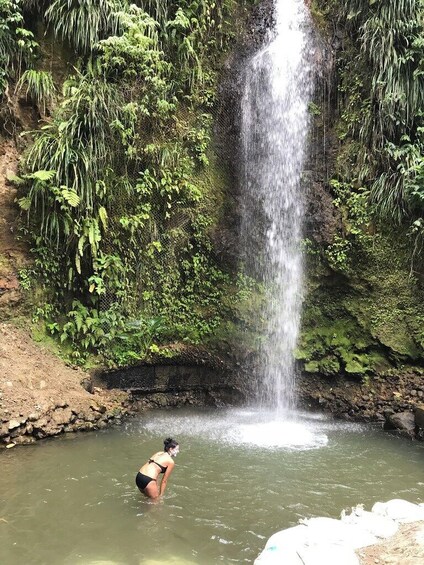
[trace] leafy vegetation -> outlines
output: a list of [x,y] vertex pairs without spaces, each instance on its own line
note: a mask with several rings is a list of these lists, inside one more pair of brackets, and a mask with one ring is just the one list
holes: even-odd
[[375,176],[371,188],[370,196],[381,219],[390,219],[398,223],[422,211],[414,193],[424,189],[417,181],[417,174],[422,164],[423,136],[424,78],[423,3],[415,0],[401,0],[395,3],[378,1],[370,3],[357,0],[346,3],[347,20],[353,37],[361,45],[357,63],[368,69],[368,80],[363,82],[366,105],[362,120],[355,132],[369,154],[362,157]]
[[[73,359],[83,361],[88,352],[100,352],[112,362],[129,363],[176,339],[196,344],[212,335],[231,313],[235,303],[222,306],[224,293],[240,297],[254,293],[253,286],[217,265],[209,234],[218,217],[212,190],[205,199],[206,178],[210,173],[209,149],[217,76],[222,51],[228,46],[234,33],[226,18],[246,3],[221,0],[213,3],[181,0],[177,2],[138,1],[136,5],[122,0],[56,0],[50,3],[25,1],[25,14],[43,18],[59,40],[70,44],[81,58],[64,83],[52,114],[41,128],[31,133],[32,139],[16,182],[19,186],[19,204],[24,216],[23,230],[31,242],[35,260],[34,272],[43,288],[47,307],[38,311],[37,317],[46,319],[48,331],[73,348]],[[55,94],[55,85],[49,70],[27,68],[16,85],[39,109],[44,116]]]
[[46,116],[47,106],[51,105],[54,99],[56,89],[54,85],[51,72],[47,71],[38,71],[34,69],[26,69],[18,81],[16,88],[19,91],[25,91],[26,97],[32,99],[32,100],[39,110],[41,116]]
[[[337,1],[312,0],[312,11],[319,28],[334,42],[335,88],[326,104],[333,104],[334,109],[329,120],[334,151],[328,164],[331,171],[328,182],[338,214],[338,223],[333,225],[333,234],[324,243],[308,244],[309,290],[304,306],[303,327],[298,356],[307,372],[331,375],[342,373],[359,376],[381,374],[391,365],[399,366],[406,362],[415,363],[424,356],[419,321],[423,315],[422,261],[424,214],[421,195],[423,188],[423,83],[424,45],[422,41],[424,6],[421,0],[402,0],[395,2],[361,0]],[[323,103],[323,115],[329,109]]]
[[24,21],[19,0],[0,0],[0,99],[7,94],[10,81],[18,78],[22,68],[34,58],[37,46],[32,32],[25,28]]

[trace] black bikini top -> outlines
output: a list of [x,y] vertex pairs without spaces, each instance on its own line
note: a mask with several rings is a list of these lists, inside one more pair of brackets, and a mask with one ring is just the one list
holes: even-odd
[[167,469],[167,467],[165,467],[160,464],[152,459],[149,459],[148,463],[154,463],[158,466],[160,467],[161,471],[161,473],[165,473]]

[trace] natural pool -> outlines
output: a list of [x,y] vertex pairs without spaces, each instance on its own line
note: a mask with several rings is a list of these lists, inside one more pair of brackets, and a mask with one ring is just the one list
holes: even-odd
[[[7,565],[23,564],[68,565],[95,563],[144,564],[176,564],[253,563],[271,533],[296,524],[300,517],[323,516],[338,517],[341,509],[363,502],[368,510],[375,501],[402,498],[415,502],[424,501],[424,444],[409,442],[365,425],[336,422],[320,415],[302,414],[298,419],[284,422],[247,407],[243,409],[185,409],[144,413],[118,428],[49,440],[37,445],[0,452],[0,563]],[[162,439],[169,435],[179,440],[181,448],[164,500],[157,504],[145,500],[135,487],[134,480],[138,468],[152,453],[162,448]]]

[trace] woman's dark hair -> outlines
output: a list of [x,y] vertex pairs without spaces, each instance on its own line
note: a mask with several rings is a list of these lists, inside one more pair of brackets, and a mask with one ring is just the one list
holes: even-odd
[[164,440],[164,451],[167,452],[171,449],[176,447],[179,445],[177,441],[171,438],[168,438]]

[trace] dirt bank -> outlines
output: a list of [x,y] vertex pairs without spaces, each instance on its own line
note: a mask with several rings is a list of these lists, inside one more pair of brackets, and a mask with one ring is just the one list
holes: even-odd
[[[99,388],[91,388],[87,374],[80,370],[71,368],[45,349],[34,343],[28,333],[5,323],[0,323],[0,446],[9,446],[19,443],[30,443],[42,438],[68,432],[101,428],[131,412],[132,406],[128,394],[120,391],[106,391]],[[92,391],[88,392],[81,383]]]
[[15,201],[16,195],[16,189],[10,185],[7,180],[8,174],[16,174],[19,155],[13,140],[2,140],[0,135],[0,315],[5,315],[8,309],[20,301],[21,295],[19,288],[18,271],[28,263],[23,244],[16,240],[17,227],[16,223],[17,217],[17,209]]
[[424,563],[424,522],[418,522],[414,523],[401,525],[398,531],[395,535],[388,539],[383,540],[378,544],[361,549],[357,551],[358,556],[362,565],[420,565]]

